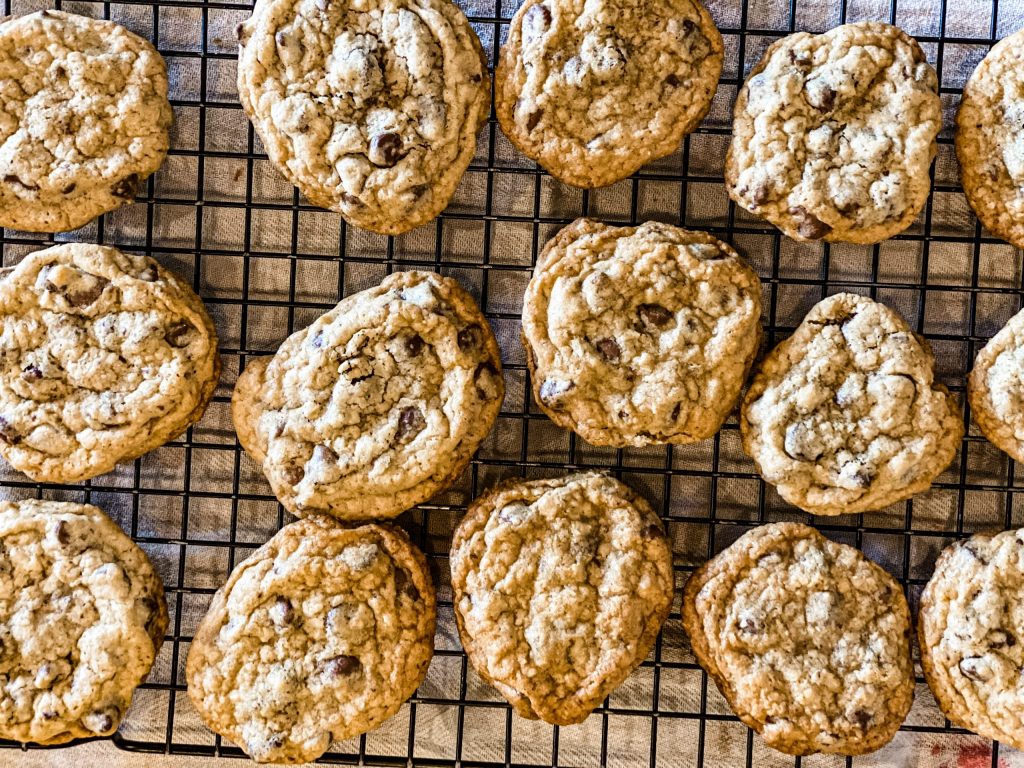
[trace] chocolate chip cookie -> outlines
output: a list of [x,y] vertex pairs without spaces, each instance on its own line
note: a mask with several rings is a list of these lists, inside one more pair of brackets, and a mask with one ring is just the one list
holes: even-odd
[[965,87],[956,118],[955,145],[965,194],[972,208],[987,229],[1018,247],[1024,247],[1024,101],[1020,98],[1024,85],[1024,29],[1009,36],[994,46],[973,72]]
[[647,162],[676,152],[683,136],[693,130],[708,112],[724,60],[722,39],[710,15],[698,0],[625,0],[581,3],[570,0],[525,0],[513,18],[495,72],[495,107],[502,129],[517,148],[563,182],[581,187],[602,187],[627,177]]
[[378,286],[350,296],[307,328],[290,336],[271,359],[252,361],[239,378],[232,401],[233,418],[241,444],[261,466],[276,496],[287,509],[300,516],[322,513],[345,519],[391,518],[447,487],[462,471],[496,419],[504,394],[499,349],[488,324],[473,300],[454,279],[427,272],[411,271],[390,275]]
[[432,220],[445,208],[476,150],[476,135],[488,116],[490,97],[486,60],[477,37],[456,4],[443,0],[257,0],[252,17],[239,27],[238,93],[243,106],[278,170],[314,204],[340,213],[351,224],[383,234],[399,234]]
[[968,380],[968,395],[972,416],[986,438],[1017,461],[1024,461],[1024,310],[1011,318],[1007,323],[979,352]]
[[929,686],[944,714],[952,723],[1019,749],[1024,749],[1024,727],[1020,715],[1024,701],[1020,684],[1021,668],[1024,663],[1024,582],[1024,529],[978,534],[947,547],[936,562],[934,573],[921,596],[918,629],[922,666]]
[[499,691],[522,717],[563,725],[582,722],[645,658],[670,610],[674,582],[671,550],[659,519],[644,500],[616,479],[596,473],[583,473],[553,479],[502,483],[475,500],[455,533],[450,554],[455,614],[462,643],[476,672]]
[[58,232],[79,228],[98,216],[132,202],[142,182],[160,167],[168,150],[173,111],[167,98],[168,84],[164,62],[150,43],[115,23],[50,9],[7,20],[0,25],[0,182],[0,226],[39,232]]
[[133,459],[167,442],[200,418],[214,392],[220,368],[215,329],[199,298],[186,283],[152,259],[97,245],[69,243],[34,252],[0,277],[0,330],[3,352],[0,356],[0,454],[15,468],[38,482],[74,483],[112,470],[116,463]]
[[942,125],[936,74],[916,41],[896,27],[881,22],[860,22],[840,26],[822,34],[798,33],[783,38],[769,48],[740,91],[735,105],[733,135],[726,163],[726,183],[730,197],[748,211],[769,221],[794,240],[869,243],[879,242],[906,229],[922,209],[930,189],[929,169],[937,151],[936,137]]
[[394,714],[424,679],[432,654],[436,612],[434,589],[425,558],[400,529],[371,524],[351,529],[325,517],[313,517],[286,526],[235,569],[215,596],[195,635],[186,663],[187,692],[203,720],[212,730],[234,742],[257,762],[300,763],[316,759],[336,740],[350,738],[376,728]]
[[835,294],[814,306],[791,337],[777,346],[760,364],[743,403],[740,422],[744,449],[753,459],[763,479],[774,485],[784,499],[813,514],[834,515],[876,510],[926,490],[953,459],[963,433],[962,418],[955,399],[943,385],[934,381],[934,359],[926,340],[912,333],[904,320],[893,310],[868,298],[852,294]]
[[638,227],[613,227],[582,218],[561,231],[543,249],[525,295],[523,307],[523,339],[532,376],[534,399],[551,419],[597,445],[631,446],[694,442],[712,436],[733,409],[760,342],[760,284],[757,274],[726,244],[709,235],[651,221]]
[[750,530],[691,576],[684,589],[682,619],[695,655],[742,721],[761,735],[770,747],[792,755],[823,753],[855,755],[877,750],[892,739],[911,707],[914,690],[909,607],[897,581],[853,547],[829,541],[811,527],[793,523],[775,523]]
[[0,664],[0,738],[44,744],[60,744],[76,738],[111,735],[130,706],[134,689],[146,678],[161,647],[168,620],[162,584],[144,552],[125,535],[117,525],[95,506],[53,501],[0,502]]

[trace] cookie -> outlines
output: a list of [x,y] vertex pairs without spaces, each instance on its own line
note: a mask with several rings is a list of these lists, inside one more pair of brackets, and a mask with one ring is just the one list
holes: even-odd
[[795,240],[864,243],[880,242],[906,229],[922,209],[930,190],[929,168],[937,152],[936,137],[943,121],[936,74],[916,41],[896,27],[881,22],[860,22],[839,26],[819,35],[803,32],[787,36],[770,46],[739,92],[734,111],[733,136],[727,156],[725,178],[729,196],[744,209],[769,221]]
[[1019,717],[1024,700],[1020,687],[1020,672],[1024,659],[1024,575],[1024,529],[976,535],[947,547],[936,561],[934,573],[921,595],[918,623],[918,635],[924,676],[943,713],[953,724],[1024,750],[1024,725]]
[[753,529],[692,574],[684,589],[682,616],[696,659],[714,681],[734,712],[773,748],[794,756],[821,752],[854,756],[875,750],[890,742],[911,708],[914,690],[910,612],[900,586],[891,576],[852,547],[827,540],[813,528],[795,523],[774,523]]
[[383,234],[399,234],[432,220],[446,207],[476,150],[476,135],[490,112],[490,91],[486,60],[478,39],[460,9],[447,0],[257,0],[252,17],[239,27],[238,91],[241,102],[276,168],[314,204],[338,212],[351,224]]
[[0,454],[16,469],[41,482],[72,483],[100,475],[165,443],[199,419],[211,398],[221,369],[215,329],[199,298],[184,281],[148,257],[127,254],[106,246],[70,243],[31,253],[0,280]]
[[278,500],[296,515],[327,514],[344,519],[390,518],[444,490],[461,473],[496,419],[504,394],[499,348],[488,324],[472,298],[455,280],[433,273],[411,271],[390,275],[378,286],[350,296],[306,328],[290,336],[271,359],[250,362],[238,381],[232,400],[232,416],[241,444],[261,466]]
[[40,232],[58,232],[79,228],[98,216],[132,202],[144,180],[160,167],[168,151],[173,112],[167,97],[168,83],[163,59],[149,42],[112,22],[50,9],[7,20],[0,25],[0,182],[0,227]]
[[0,663],[0,738],[42,744],[60,744],[76,738],[112,735],[129,707],[135,688],[145,680],[162,645],[168,619],[162,584],[146,554],[95,506],[63,502],[26,500],[0,503]]
[[986,438],[1017,461],[1024,461],[1024,310],[1012,317],[1006,324],[979,352],[968,380],[968,395],[972,416]]
[[710,108],[723,62],[723,41],[709,13],[697,0],[623,0],[613,3],[585,3],[572,0],[525,0],[513,18],[495,71],[495,107],[500,126],[513,145],[559,180],[580,187],[601,187],[629,176],[647,162],[676,152],[683,136],[695,129]]
[[451,580],[455,613],[461,641],[475,670],[510,702],[519,716],[564,725],[582,722],[647,656],[670,609],[674,582],[671,550],[658,517],[641,497],[611,477],[591,472],[538,481],[511,481],[496,486],[474,501],[454,534],[451,553]]
[[955,145],[963,187],[969,203],[985,228],[1018,247],[1024,247],[1024,102],[1020,97],[1024,84],[1024,29],[1007,37],[992,48],[967,81],[956,117]]
[[613,227],[582,218],[561,231],[543,249],[523,301],[523,340],[531,373],[534,399],[554,423],[572,429],[594,445],[635,446],[669,443],[691,443],[712,436],[733,409],[760,342],[761,289],[757,274],[726,244],[709,235],[651,221],[638,227]]
[[436,614],[434,589],[425,558],[400,529],[370,524],[351,529],[325,517],[313,517],[286,526],[235,569],[215,596],[192,641],[186,665],[188,694],[204,722],[214,731],[235,743],[257,762],[300,763],[316,759],[335,741],[350,738],[374,729],[398,711],[424,678],[432,655]]
[[767,355],[756,372],[741,409],[740,425],[744,451],[753,459],[762,477],[787,501],[813,514],[834,515],[877,510],[926,490],[953,459],[963,433],[962,418],[956,400],[944,386],[934,380],[934,357],[926,341],[912,332],[904,320],[893,310],[866,297],[846,293],[830,296],[813,307],[792,336]]

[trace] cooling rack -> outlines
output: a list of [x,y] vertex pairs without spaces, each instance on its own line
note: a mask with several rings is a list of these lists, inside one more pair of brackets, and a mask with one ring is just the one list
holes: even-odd
[[[390,271],[428,268],[456,277],[477,297],[498,336],[506,366],[507,394],[497,425],[453,488],[399,518],[428,555],[439,592],[437,651],[424,684],[400,713],[372,734],[334,745],[321,762],[364,765],[745,767],[758,766],[909,766],[939,768],[1024,765],[1024,755],[948,726],[919,674],[915,706],[894,743],[872,756],[793,758],[771,751],[739,722],[693,660],[680,620],[678,588],[672,614],[648,660],[582,725],[561,729],[515,717],[503,700],[471,671],[459,646],[452,613],[447,556],[452,531],[470,499],[500,478],[549,476],[584,467],[606,468],[641,492],[660,510],[673,541],[677,589],[693,569],[754,525],[777,520],[808,520],[834,538],[857,546],[901,580],[914,607],[940,548],[969,531],[1024,526],[1024,480],[1018,467],[971,428],[955,461],[929,493],[873,514],[814,519],[783,503],[743,455],[734,418],[715,438],[692,446],[617,450],[592,447],[549,422],[532,404],[518,332],[521,297],[540,247],[560,227],[582,214],[619,224],[655,219],[709,231],[737,246],[764,281],[766,346],[787,336],[814,302],[841,289],[864,293],[895,306],[936,349],[939,376],[963,402],[965,378],[977,349],[1021,306],[1024,288],[1023,254],[981,230],[960,190],[950,128],[962,85],[993,43],[1024,25],[1024,0],[714,0],[707,4],[723,34],[726,51],[724,72],[709,117],[675,154],[608,188],[586,192],[559,184],[513,150],[492,118],[479,135],[476,156],[449,208],[438,220],[405,235],[388,239],[348,226],[335,214],[310,206],[274,171],[236,100],[234,26],[249,15],[250,0],[57,2],[64,10],[115,20],[154,42],[167,61],[176,120],[168,162],[140,191],[138,202],[75,232],[53,238],[0,230],[4,266],[47,243],[69,240],[100,242],[151,255],[190,279],[217,322],[225,371],[208,414],[182,438],[83,486],[37,485],[3,467],[2,495],[87,501],[103,507],[148,551],[165,581],[171,621],[159,658],[112,743],[122,750],[237,758],[243,753],[203,727],[186,696],[183,669],[191,638],[212,594],[232,567],[287,521],[254,463],[241,451],[230,424],[229,401],[234,378],[250,357],[273,351],[285,337],[351,293],[375,284]],[[918,38],[939,74],[945,117],[929,202],[916,223],[901,236],[875,246],[796,244],[728,202],[722,180],[732,103],[743,77],[770,43],[793,30],[819,31],[864,18],[894,22]],[[460,0],[493,63],[517,4],[515,0]],[[37,11],[44,3],[2,0],[5,14]]]

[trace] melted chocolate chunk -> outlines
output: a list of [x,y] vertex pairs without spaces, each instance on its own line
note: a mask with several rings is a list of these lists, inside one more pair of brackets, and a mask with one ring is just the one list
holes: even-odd
[[620,361],[621,355],[621,349],[618,343],[613,338],[601,338],[594,342],[595,347],[603,358],[609,362],[616,363]]
[[426,427],[426,421],[422,412],[417,406],[407,406],[402,409],[399,415],[398,426],[396,433],[396,440],[403,441],[413,437],[420,432]]
[[128,200],[135,199],[141,180],[138,174],[132,174],[117,182],[112,188],[111,192],[114,196]]
[[397,164],[408,153],[404,151],[402,138],[398,133],[386,132],[372,136],[370,143],[368,157],[377,166],[389,168]]
[[803,237],[812,240],[818,240],[826,236],[832,231],[832,227],[820,220],[801,206],[789,207],[789,213],[796,219],[798,226],[798,233]]
[[324,672],[330,677],[335,678],[353,674],[361,669],[361,663],[358,657],[349,655],[339,655],[327,660],[324,664]]
[[170,346],[177,348],[183,348],[188,346],[195,329],[188,321],[178,321],[169,327],[165,334],[165,339]]
[[420,593],[410,576],[403,568],[396,568],[395,573],[395,582],[396,594],[404,595],[415,601],[420,600]]
[[483,337],[482,331],[479,325],[474,324],[466,327],[460,330],[457,335],[457,342],[460,349],[467,352],[477,349],[480,345]]
[[660,304],[652,303],[638,305],[638,314],[643,321],[648,324],[660,328],[664,327],[673,319],[673,314],[666,308]]

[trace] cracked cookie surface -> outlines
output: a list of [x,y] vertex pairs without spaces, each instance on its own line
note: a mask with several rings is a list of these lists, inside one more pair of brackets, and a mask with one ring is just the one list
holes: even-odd
[[628,176],[649,161],[676,152],[683,136],[693,130],[709,110],[722,66],[724,44],[708,11],[696,0],[526,0],[514,16],[495,71],[495,109],[503,130],[515,146],[561,181],[581,187],[603,187]]
[[472,297],[454,280],[434,273],[412,271],[390,275],[378,286],[350,296],[305,329],[290,336],[272,358],[250,362],[238,381],[232,401],[233,418],[241,443],[262,468],[277,498],[291,511],[300,515],[323,513],[346,519],[392,517],[432,496],[456,479],[495,421],[504,395],[499,348],[488,324]]
[[383,234],[399,234],[432,220],[446,206],[474,154],[477,133],[487,118],[490,99],[486,59],[475,33],[456,4],[442,0],[258,0],[251,18],[239,27],[238,87],[240,100],[278,170],[314,204],[337,211],[351,224]]
[[0,635],[0,738],[53,745],[84,737],[112,735],[130,705],[134,690],[146,678],[162,645],[168,619],[162,584],[146,555],[102,511],[92,506],[64,502],[27,500],[0,503]]
[[15,468],[38,482],[76,482],[110,471],[116,464],[142,455],[181,433],[201,416],[213,394],[220,368],[215,329],[198,296],[179,278],[148,257],[126,254],[108,246],[66,243],[30,254],[0,277],[0,454]]
[[781,39],[769,48],[740,90],[734,110],[733,136],[726,162],[726,183],[730,197],[745,209],[771,222],[792,239],[876,243],[906,229],[923,207],[930,189],[929,168],[937,150],[936,137],[942,125],[936,74],[916,41],[894,26],[873,21],[842,25],[820,35],[801,32]]
[[142,182],[160,167],[167,152],[173,113],[167,98],[168,85],[164,61],[150,43],[117,24],[53,10],[44,10],[0,23],[0,226],[39,232],[57,232],[79,228],[96,217],[133,201]]
[[1007,323],[979,352],[968,380],[968,395],[972,416],[987,439],[1018,461],[1024,461],[1024,310],[1012,317]]
[[532,377],[534,400],[556,424],[572,429],[593,444],[622,446],[696,442],[714,434],[734,407],[760,341],[761,289],[758,276],[728,245],[708,235],[650,221],[638,227],[612,227],[583,218],[560,231],[543,249],[523,301],[523,338]]
[[332,743],[370,731],[395,714],[423,680],[432,655],[436,613],[434,589],[425,557],[400,529],[373,524],[350,528],[322,516],[289,524],[233,570],[224,586],[216,593],[192,643],[186,665],[188,694],[209,728],[233,741],[257,762],[300,763],[318,758]]
[[583,473],[548,480],[505,482],[475,500],[455,533],[450,554],[455,613],[462,643],[476,671],[505,697],[521,716],[561,725],[581,722],[637,667],[650,650],[669,611],[673,593],[672,553],[660,521],[645,500],[617,480],[597,473]]
[[934,359],[926,341],[912,333],[903,318],[884,305],[854,294],[836,294],[815,305],[791,337],[777,346],[760,364],[743,403],[740,422],[744,451],[753,459],[763,479],[774,485],[784,499],[813,514],[832,515],[876,510],[925,490],[953,459],[963,433],[962,417],[954,397],[934,379]]
[[936,561],[934,573],[921,596],[918,627],[922,666],[929,686],[944,713],[954,724],[1020,749],[1024,748],[1024,693],[1020,688],[1021,670],[1024,665],[1024,557],[1024,529],[976,535],[947,547]]
[[1024,97],[1024,29],[1000,41],[980,63],[966,83],[956,118],[955,144],[964,191],[971,206],[984,226],[998,236],[1019,247],[1024,247]]
[[854,755],[872,751],[890,742],[912,705],[914,687],[909,606],[896,580],[852,547],[830,541],[809,526],[780,522],[751,530],[693,574],[683,590],[683,622],[695,654],[741,720],[760,734],[769,746],[789,754],[804,755],[820,752]]

